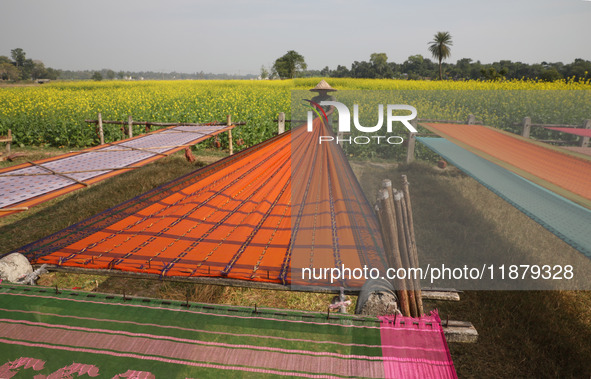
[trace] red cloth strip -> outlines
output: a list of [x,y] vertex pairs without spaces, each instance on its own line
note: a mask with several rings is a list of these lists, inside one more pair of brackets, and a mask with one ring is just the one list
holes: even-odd
[[591,137],[591,129],[574,128],[554,127],[543,127],[546,129],[553,130],[561,132],[580,136],[587,137]]
[[[382,346],[382,353],[384,360],[384,370],[386,378],[457,378],[451,357],[437,311],[433,311],[428,315],[418,318],[399,316],[380,316],[381,324],[380,330]],[[396,344],[406,346],[404,350],[390,348]]]

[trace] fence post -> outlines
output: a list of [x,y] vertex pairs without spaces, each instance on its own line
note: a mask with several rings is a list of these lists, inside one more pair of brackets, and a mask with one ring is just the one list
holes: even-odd
[[[583,136],[581,140],[581,147],[588,147],[589,145],[590,137],[586,136]],[[588,120],[584,120],[583,124],[583,128],[586,129],[591,129],[591,119],[586,119]]]
[[285,132],[285,114],[284,112],[280,112],[278,116],[278,134],[281,134]]
[[[407,165],[408,164],[415,160],[414,159],[414,154],[416,138],[416,133],[408,132],[407,152],[406,161]],[[410,121],[410,122],[412,126],[416,129],[417,127],[417,120],[416,118]]]
[[414,161],[414,154],[416,137],[416,133],[409,132],[408,135],[407,152],[406,163],[408,164]]
[[523,123],[522,136],[526,138],[530,138],[531,123],[531,119],[530,117],[526,117],[523,119]]
[[[232,133],[232,129],[228,130],[229,151],[229,155],[233,155],[233,146]],[[229,113],[227,116],[227,126],[229,127],[232,125],[231,116]]]
[[133,122],[132,117],[130,114],[128,117],[128,138],[132,138],[133,136]]
[[104,144],[104,132],[103,127],[102,116],[101,112],[98,112],[98,129],[100,142],[100,146]]
[[468,116],[467,123],[468,124],[470,125],[475,124],[475,116],[473,114],[469,114]]

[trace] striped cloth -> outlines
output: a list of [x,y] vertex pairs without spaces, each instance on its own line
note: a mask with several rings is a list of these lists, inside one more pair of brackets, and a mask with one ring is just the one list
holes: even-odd
[[422,377],[443,378],[456,377],[437,315],[426,317],[415,324],[409,319],[398,319],[393,325],[388,317],[381,320],[371,317],[347,315],[330,315],[286,310],[223,306],[148,299],[141,299],[93,293],[62,291],[58,294],[51,288],[0,285],[0,378],[29,378],[39,376],[54,378],[86,376],[102,378],[170,378],[235,377],[270,378],[284,377],[305,378],[407,378]]
[[427,123],[422,125],[459,146],[524,178],[583,206],[591,209],[591,160],[584,156],[572,154],[567,151],[537,142],[489,127],[476,125],[444,124]]
[[[254,281],[280,285],[295,284],[310,285],[311,281],[301,277],[301,268],[313,265],[317,269],[341,267],[360,268],[364,265],[384,272],[385,259],[377,220],[340,147],[317,142],[319,134],[328,132],[319,127],[311,134],[302,127],[245,150],[177,179],[15,251],[24,255],[33,263],[106,271],[116,270],[163,278],[222,278],[226,280]],[[352,278],[336,283],[329,283],[330,277],[311,283],[318,286],[362,287],[364,280]]]
[[[161,129],[147,134],[124,140],[46,159],[32,163],[26,163],[11,167],[0,169],[0,208],[29,207],[81,188],[127,171],[125,168],[133,168],[144,165],[171,154],[184,148],[195,144],[234,127],[223,125],[201,125],[197,126],[174,126]],[[0,217],[15,212],[1,211]]]
[[418,140],[504,199],[589,258],[591,258],[591,210],[583,207],[503,168],[443,138],[435,138],[419,137]]

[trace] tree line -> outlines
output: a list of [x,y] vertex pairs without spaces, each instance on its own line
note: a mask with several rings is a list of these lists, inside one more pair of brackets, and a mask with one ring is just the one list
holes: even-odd
[[249,74],[239,75],[206,73],[202,71],[191,73],[140,71],[141,72],[125,71],[115,71],[111,69],[93,70],[67,70],[55,69],[45,66],[43,62],[39,60],[33,60],[26,57],[26,52],[21,48],[11,49],[11,57],[0,56],[0,80],[16,82],[17,81],[26,81],[43,79],[58,80],[56,79],[69,80],[93,80],[98,81],[105,80],[166,80],[207,79],[211,80],[216,79],[222,80],[231,79],[256,79],[257,75]]
[[11,57],[0,56],[0,79],[12,81],[25,80],[49,79],[54,80],[58,78],[59,74],[58,70],[45,66],[43,62],[39,60],[33,60],[29,58],[26,58],[26,54],[22,48],[11,49]]
[[[528,79],[546,81],[553,81],[562,79],[587,80],[591,79],[591,61],[576,58],[573,62],[566,64],[559,62],[551,63],[545,62],[533,64],[503,60],[494,63],[486,64],[467,58],[462,58],[453,63],[441,63],[442,79],[457,80],[491,80],[514,79]],[[403,63],[387,62],[387,57],[385,53],[373,53],[368,61],[354,61],[350,68],[340,65],[333,69],[327,67],[317,71],[305,71],[300,74],[305,77],[317,76],[363,78],[389,78],[418,80],[423,79],[435,79],[439,77],[439,69],[437,63],[419,54],[408,57]]]
[[442,62],[451,56],[452,37],[449,32],[437,32],[429,43],[428,50],[437,63],[419,54],[410,56],[403,63],[389,62],[386,53],[375,53],[371,54],[369,61],[354,61],[349,68],[339,64],[334,70],[327,66],[320,70],[308,70],[303,56],[292,49],[281,57],[277,59],[270,70],[262,66],[260,75],[262,79],[305,77],[369,78],[384,79],[404,79],[419,80],[423,79],[478,80],[529,79],[533,80],[550,81],[565,79],[579,81],[591,80],[591,61],[578,58],[571,63],[565,64],[561,62],[545,62],[533,64],[503,60],[489,64],[484,64],[479,61],[474,62],[471,58],[464,58],[457,60],[455,64]]

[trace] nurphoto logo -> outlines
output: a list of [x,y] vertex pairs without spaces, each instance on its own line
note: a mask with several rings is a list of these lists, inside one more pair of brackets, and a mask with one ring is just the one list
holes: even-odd
[[[304,100],[310,103],[312,110],[307,112],[307,132],[313,132],[313,125],[314,113],[318,116],[325,125],[330,125],[327,115],[323,107],[333,107],[339,112],[338,127],[338,136],[319,136],[319,143],[328,142],[345,143],[361,145],[369,144],[372,140],[378,143],[385,143],[393,145],[398,145],[403,143],[403,138],[399,136],[373,135],[369,136],[341,137],[342,133],[351,133],[351,113],[349,109],[345,104],[335,101],[322,101],[318,103],[308,100]],[[418,132],[410,122],[417,116],[417,110],[413,106],[400,104],[388,104],[386,107],[386,133],[392,133],[392,126],[394,122],[400,122],[412,133]],[[382,129],[384,122],[384,104],[378,104],[378,123],[374,126],[362,126],[359,120],[359,104],[353,104],[353,125],[359,131],[365,133],[375,133]],[[404,110],[412,112],[408,115],[397,115],[393,112],[398,110]]]

